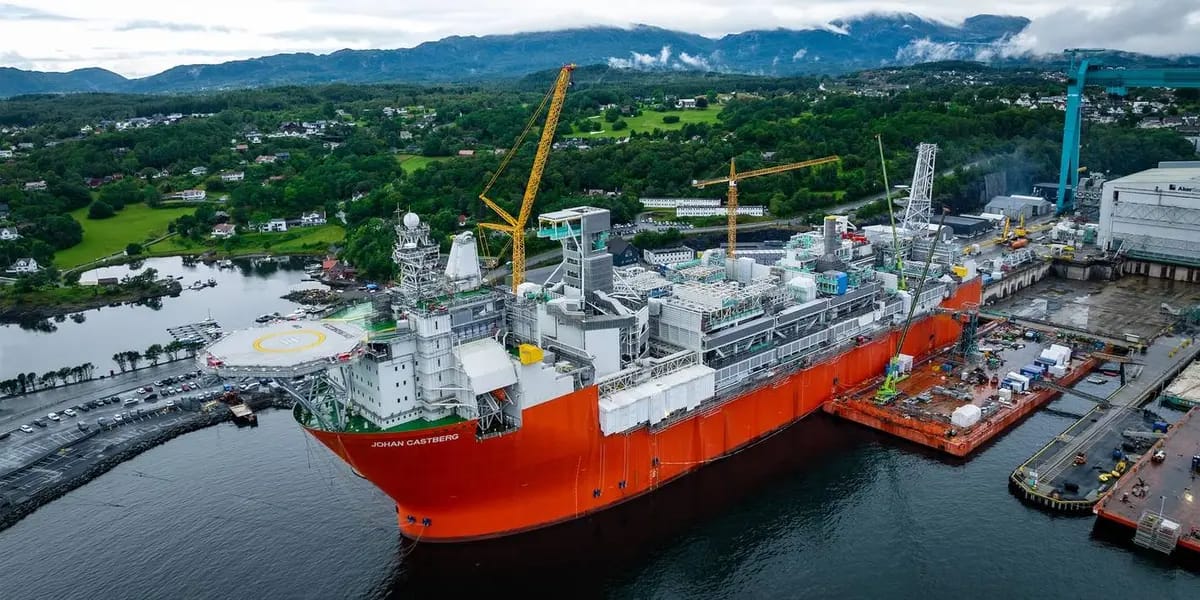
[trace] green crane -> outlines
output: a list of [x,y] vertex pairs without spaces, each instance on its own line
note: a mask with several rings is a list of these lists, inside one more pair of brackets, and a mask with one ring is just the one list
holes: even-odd
[[888,364],[885,379],[876,393],[876,403],[883,404],[893,399],[899,393],[895,385],[906,377],[900,373],[899,357],[927,279],[928,271],[944,226],[944,220],[948,211],[944,207],[938,230],[935,234],[915,292],[913,296],[909,311],[894,353]]

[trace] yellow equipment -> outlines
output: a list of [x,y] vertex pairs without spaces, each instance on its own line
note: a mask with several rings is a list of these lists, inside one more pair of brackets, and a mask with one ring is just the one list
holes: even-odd
[[1016,238],[1022,238],[1027,237],[1028,233],[1025,227],[1024,218],[1023,213],[1020,217],[1019,224],[1013,232]]
[[527,365],[534,364],[543,360],[544,356],[542,349],[537,346],[530,344],[519,344],[518,349],[519,359],[522,365]]
[[820,165],[838,161],[839,157],[835,155],[818,159],[770,167],[739,173],[736,170],[734,158],[730,160],[730,172],[728,177],[717,178],[697,181],[693,181],[693,186],[699,188],[718,183],[728,183],[727,204],[727,233],[728,237],[726,256],[732,258],[734,254],[736,241],[737,217],[737,186],[739,181],[743,179],[789,171],[801,168]]
[[[519,285],[524,281],[525,269],[525,236],[526,224],[531,213],[551,146],[567,89],[571,84],[571,74],[576,67],[573,63],[562,67],[551,89],[531,117],[525,128],[504,158],[496,171],[479,196],[483,203],[502,219],[505,223],[479,223],[482,228],[508,233],[512,240],[512,288],[515,293]],[[487,197],[488,192],[498,179],[517,152],[521,144],[532,129],[538,116],[548,104],[548,109],[518,215],[514,217],[506,210]]]

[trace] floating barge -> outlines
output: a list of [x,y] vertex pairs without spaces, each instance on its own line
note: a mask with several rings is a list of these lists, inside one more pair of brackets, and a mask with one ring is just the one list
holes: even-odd
[[[1001,391],[1007,373],[1020,371],[1035,360],[1050,345],[1027,339],[1019,341],[1009,340],[985,343],[985,355],[990,359],[978,366],[962,360],[963,341],[945,348],[922,363],[914,364],[910,375],[896,385],[898,395],[885,403],[877,402],[877,393],[884,378],[878,378],[866,385],[825,404],[824,409],[828,413],[960,458],[967,456],[1017,422],[1048,403],[1060,390],[1048,387],[1031,387],[1024,392],[1014,393]],[[1087,357],[1064,366],[1054,381],[1056,388],[1070,386],[1089,373],[1096,363],[1095,359]],[[980,335],[995,334],[1015,338],[1016,326],[993,321],[979,330]],[[975,413],[962,425],[954,423],[956,411],[959,415]]]
[[1170,432],[1149,449],[1130,470],[1095,507],[1094,511],[1100,518],[1134,530],[1133,541],[1136,545],[1169,554],[1179,549],[1200,554],[1200,451],[1200,417],[1196,416],[1200,408],[1194,408],[1171,428]]

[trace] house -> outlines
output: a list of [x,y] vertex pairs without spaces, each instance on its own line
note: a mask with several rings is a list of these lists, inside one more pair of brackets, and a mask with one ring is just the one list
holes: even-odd
[[278,160],[285,161],[290,159],[290,152],[278,152],[273,155]]
[[0,158],[13,158],[14,154],[12,150],[0,150]]
[[322,265],[324,277],[325,281],[342,281],[354,279],[356,272],[354,267],[336,259],[326,259]]
[[238,152],[243,152],[248,150],[248,144],[244,143],[241,143],[234,146],[234,150]]
[[398,139],[403,140],[412,140],[414,136],[413,136],[412,132],[408,131],[400,131],[398,134]]
[[220,174],[221,180],[225,182],[235,182],[244,180],[244,171],[237,171],[235,172],[225,172]]
[[20,258],[10,267],[9,272],[16,273],[34,273],[40,270],[40,267],[35,259],[31,258]]
[[260,226],[260,231],[265,232],[286,232],[288,228],[286,220],[279,218],[275,218]]
[[103,178],[92,177],[85,179],[85,184],[90,188],[97,188],[101,186],[104,182]]
[[20,235],[15,227],[0,227],[0,241],[13,241],[19,239]]
[[43,180],[38,180],[24,183],[24,191],[39,191],[47,189],[47,183]]
[[164,196],[164,199],[178,199],[186,201],[202,201],[206,199],[206,190],[191,189],[172,193]]
[[324,213],[311,212],[313,213],[302,214],[300,218],[300,226],[314,226],[326,224],[326,217]]
[[680,246],[676,247],[652,250],[648,249],[643,251],[643,259],[648,263],[654,265],[664,265],[675,264],[688,261],[694,259],[695,253],[692,249]]
[[676,105],[675,103],[676,108],[687,109],[692,109],[696,108],[696,103],[695,99],[687,98],[682,98],[677,100]]
[[10,208],[8,204],[4,203],[0,203],[0,221],[8,218],[10,214]]
[[190,174],[194,176],[203,176],[207,175],[208,169],[202,166],[198,166],[190,169]]
[[471,149],[462,149],[457,152],[457,156],[463,157],[467,157],[474,156],[475,151]]
[[233,224],[225,223],[214,225],[211,235],[214,238],[223,239],[231,237],[236,233],[235,227]]
[[610,237],[607,243],[607,250],[612,256],[612,263],[614,267],[618,267],[636,264],[638,263],[639,257],[637,248],[624,239],[619,237]]
[[273,155],[261,155],[255,158],[255,162],[258,164],[272,164],[276,162],[277,157]]

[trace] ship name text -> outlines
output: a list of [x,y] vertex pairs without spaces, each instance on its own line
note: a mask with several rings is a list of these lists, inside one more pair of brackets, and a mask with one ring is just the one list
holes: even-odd
[[458,433],[422,438],[402,440],[374,441],[371,448],[384,448],[410,446],[417,446],[440,443],[457,440],[460,437]]

